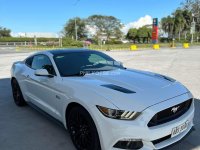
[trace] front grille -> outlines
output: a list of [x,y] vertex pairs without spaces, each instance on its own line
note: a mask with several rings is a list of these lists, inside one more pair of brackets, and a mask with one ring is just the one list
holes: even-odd
[[[168,135],[159,139],[157,139],[151,142],[155,145],[161,143],[167,140],[171,139],[171,135],[172,134]],[[185,137],[181,139],[183,140],[189,136],[193,131],[195,131],[194,127],[192,127],[190,131],[184,136]]]
[[[148,124],[148,127],[151,127],[163,124],[169,122],[178,118],[188,111],[192,103],[193,99],[189,99],[191,100],[188,100],[184,102],[174,106],[166,109],[157,113],[150,121]],[[177,107],[177,111],[176,109]]]

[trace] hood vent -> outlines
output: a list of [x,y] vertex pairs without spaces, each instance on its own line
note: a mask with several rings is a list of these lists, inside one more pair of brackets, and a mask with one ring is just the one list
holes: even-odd
[[157,74],[154,75],[157,77],[162,78],[171,82],[174,82],[177,81],[169,77],[163,75]]
[[101,86],[115,90],[123,93],[130,94],[137,93],[135,92],[122,87],[110,84],[106,84],[108,85],[101,85]]

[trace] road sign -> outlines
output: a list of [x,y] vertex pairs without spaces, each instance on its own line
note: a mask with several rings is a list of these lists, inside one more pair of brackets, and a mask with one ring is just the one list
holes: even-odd
[[153,26],[158,26],[158,18],[154,18],[153,21]]

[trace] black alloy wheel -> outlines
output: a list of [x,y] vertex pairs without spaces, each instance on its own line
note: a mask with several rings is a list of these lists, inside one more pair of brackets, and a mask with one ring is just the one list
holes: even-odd
[[14,101],[17,106],[25,106],[26,104],[25,100],[24,99],[20,88],[18,83],[16,79],[13,79],[11,82],[12,90]]
[[78,106],[73,108],[72,108],[67,119],[67,124],[70,135],[73,142],[77,150],[101,150],[99,139],[99,138],[96,127],[90,115],[84,108]]

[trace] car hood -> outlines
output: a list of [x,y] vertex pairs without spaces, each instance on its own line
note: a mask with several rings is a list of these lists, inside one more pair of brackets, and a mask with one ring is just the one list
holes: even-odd
[[[92,74],[87,74],[83,77],[71,78],[71,82],[79,84],[79,86],[82,86],[83,90],[87,90],[88,94],[93,91],[101,95],[113,104],[120,109],[124,110],[141,111],[151,106],[164,101],[183,94],[189,92],[183,85],[171,78],[161,75],[153,73],[135,70],[128,70],[118,69],[118,70],[103,72]],[[64,80],[68,80],[65,77]]]

